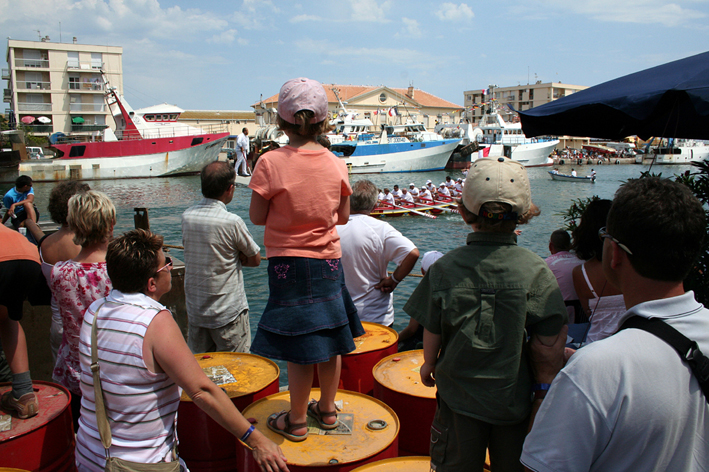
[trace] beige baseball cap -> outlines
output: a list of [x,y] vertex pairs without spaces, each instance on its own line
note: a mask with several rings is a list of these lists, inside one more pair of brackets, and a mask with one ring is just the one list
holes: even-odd
[[490,202],[498,202],[510,204],[513,212],[520,216],[527,212],[531,205],[531,189],[526,171],[522,163],[500,156],[477,159],[472,165],[464,184],[462,199],[466,208],[475,215],[479,215],[480,207],[484,204]]

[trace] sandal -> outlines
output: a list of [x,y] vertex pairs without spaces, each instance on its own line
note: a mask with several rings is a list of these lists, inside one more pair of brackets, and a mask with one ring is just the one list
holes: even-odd
[[[281,435],[287,439],[294,442],[300,442],[305,440],[308,436],[307,427],[307,423],[300,423],[292,424],[289,419],[289,415],[290,411],[287,412],[284,410],[280,412],[270,415],[267,420],[267,425],[269,429],[276,433]],[[282,429],[277,428],[277,422],[280,417],[285,415],[284,422],[285,427]],[[292,431],[301,428],[306,428],[306,433],[302,435],[298,435],[292,434]]]
[[[307,411],[307,415],[312,418],[316,420],[322,430],[332,430],[337,429],[339,422],[337,419],[337,411],[329,412],[322,412],[319,408],[319,402],[315,400],[311,400],[308,405]],[[322,419],[333,417],[337,420],[333,423],[325,423]]]

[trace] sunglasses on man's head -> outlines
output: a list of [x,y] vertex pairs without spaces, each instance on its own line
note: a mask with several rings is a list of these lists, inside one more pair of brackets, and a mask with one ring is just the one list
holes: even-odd
[[619,241],[611,235],[606,231],[606,227],[601,227],[598,232],[599,239],[603,240],[604,239],[609,239],[614,242],[624,251],[631,256],[633,254],[631,250],[625,245]]
[[166,257],[165,260],[166,264],[162,267],[156,271],[155,275],[168,268],[171,268],[173,264],[172,261],[173,260],[169,257]]

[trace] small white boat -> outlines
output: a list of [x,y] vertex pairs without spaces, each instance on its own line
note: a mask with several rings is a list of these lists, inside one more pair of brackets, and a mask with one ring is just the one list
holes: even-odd
[[559,181],[578,182],[595,183],[596,180],[596,176],[575,176],[564,174],[560,174],[552,171],[548,172],[553,180]]
[[670,145],[655,147],[649,147],[645,155],[643,160],[647,163],[653,162],[657,165],[688,165],[694,162],[700,162],[709,159],[709,146],[706,141],[678,139],[673,141]]

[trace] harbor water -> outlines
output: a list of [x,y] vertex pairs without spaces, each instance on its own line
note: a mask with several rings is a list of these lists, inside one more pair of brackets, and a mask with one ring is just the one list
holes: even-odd
[[[133,207],[145,207],[149,209],[151,230],[163,235],[167,244],[182,245],[181,230],[181,215],[184,210],[202,199],[199,176],[183,177],[94,181],[88,182],[92,189],[103,191],[113,200],[117,210],[117,223],[113,233],[117,235],[134,228]],[[543,257],[548,257],[548,242],[551,232],[564,226],[563,214],[570,206],[572,200],[597,195],[602,198],[612,199],[615,192],[624,181],[637,177],[650,167],[642,165],[604,165],[593,167],[597,173],[596,184],[552,181],[548,173],[549,167],[527,169],[532,189],[532,200],[541,210],[541,215],[520,228],[522,232],[517,243]],[[414,242],[423,256],[426,251],[437,250],[443,253],[465,244],[467,234],[471,231],[458,214],[446,212],[433,219],[416,216],[392,217],[384,219]],[[268,298],[267,261],[263,261],[258,268],[244,268],[245,289],[249,304],[252,335],[255,331]],[[407,188],[412,181],[419,188],[429,179],[437,186],[449,175],[454,179],[463,176],[459,171],[436,171],[432,172],[359,175],[351,175],[351,182],[366,178],[372,181],[380,188],[392,188],[394,184]],[[263,243],[264,227],[253,225],[248,218],[251,190],[238,184],[228,209],[242,217],[265,257]],[[401,309],[421,279],[416,277],[406,277],[394,292],[395,316],[394,330],[401,331],[410,319]],[[42,222],[48,220],[47,201],[54,183],[36,183],[34,187],[36,204],[40,210]],[[691,166],[655,166],[652,170],[667,177],[692,169]],[[574,166],[579,175],[588,175],[592,166]],[[287,384],[285,366],[281,362],[281,385]],[[182,260],[182,250],[170,249],[171,254]],[[570,173],[571,165],[559,166],[560,173]],[[420,274],[420,258],[412,273]]]

